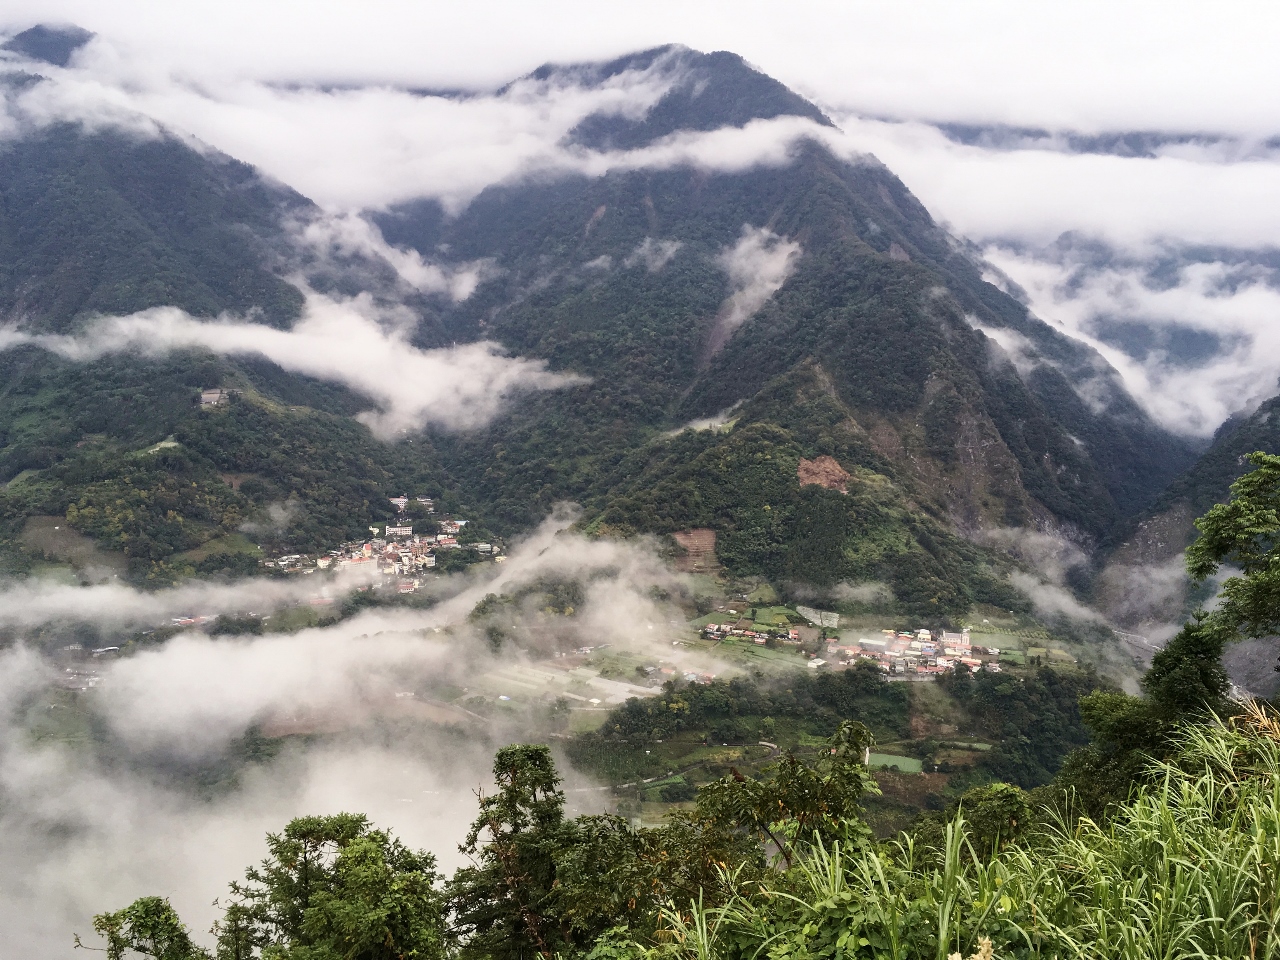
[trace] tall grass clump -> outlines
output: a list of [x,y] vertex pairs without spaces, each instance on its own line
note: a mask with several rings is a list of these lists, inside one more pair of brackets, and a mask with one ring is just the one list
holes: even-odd
[[982,857],[973,846],[962,812],[947,826],[944,848],[923,857],[909,836],[885,845],[849,849],[817,843],[776,879],[737,886],[735,895],[723,906],[669,912],[674,937],[657,951],[709,960],[804,960],[821,957],[890,960],[947,960],[956,956],[1138,960],[1280,958],[1280,720],[1260,706],[1251,706],[1238,718],[1184,729],[1177,757],[1154,768],[1154,778],[1105,822],[1058,819],[1026,840]]

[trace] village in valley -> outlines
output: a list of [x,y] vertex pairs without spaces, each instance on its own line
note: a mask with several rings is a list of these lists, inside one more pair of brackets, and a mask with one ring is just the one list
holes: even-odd
[[[572,702],[571,711],[598,714],[632,697],[657,694],[668,681],[703,684],[744,673],[784,674],[794,671],[840,671],[872,662],[892,681],[928,681],[957,670],[994,672],[1052,659],[1074,661],[1067,651],[1048,647],[1049,638],[1029,626],[977,618],[973,626],[913,627],[896,617],[855,616],[782,601],[769,584],[730,577],[714,560],[714,540],[707,530],[674,536],[688,555],[676,566],[691,575],[693,594],[684,613],[634,625],[642,641],[638,645],[572,642],[551,620],[540,626],[542,656],[505,656],[473,689],[458,691],[474,711],[562,697]],[[312,554],[292,553],[259,559],[264,574],[291,579],[314,577],[314,590],[289,606],[247,618],[278,633],[317,624],[333,616],[347,591],[406,601],[431,578],[482,562],[505,563],[505,544],[482,534],[464,518],[439,514],[432,496],[389,496],[394,513],[388,521],[369,527],[369,536]],[[68,649],[62,686],[82,692],[94,688],[99,678],[95,661],[121,655],[121,647],[109,646],[91,650]],[[219,617],[193,610],[143,632],[219,628]],[[597,721],[583,716],[574,728],[586,729]],[[974,643],[970,634],[980,634],[984,643]]]
[[460,542],[460,537],[469,521],[465,519],[447,518],[434,519],[435,505],[432,498],[418,495],[412,501],[422,512],[432,517],[428,524],[435,533],[416,532],[413,519],[404,515],[411,502],[408,496],[389,498],[399,513],[397,520],[369,528],[370,538],[342,543],[337,548],[318,555],[290,554],[261,561],[264,567],[288,574],[307,574],[325,570],[368,570],[374,588],[393,586],[401,594],[413,593],[421,586],[423,574],[437,567],[439,553],[447,551],[473,551],[475,560],[488,559],[501,563],[505,560],[502,544],[488,541]]
[[[842,670],[867,660],[875,664],[892,680],[921,682],[955,670],[1002,672],[1001,660],[1022,666],[1030,650],[974,644],[970,629],[879,627],[864,618],[842,623],[842,614],[798,604],[783,606],[767,585],[746,594],[720,581],[724,574],[715,563],[712,577],[701,562],[696,567],[707,587],[721,594],[710,613],[692,620],[672,619],[663,631],[683,669],[669,659],[633,654],[630,658],[606,644],[562,651],[554,656],[574,661],[580,669],[603,665],[619,658],[636,661],[627,696],[644,689],[655,691],[668,679],[707,684],[719,675],[712,671],[732,664],[731,673],[740,668]],[[318,554],[287,554],[261,560],[262,566],[277,576],[306,576],[322,572],[363,574],[358,590],[405,595],[417,592],[428,577],[480,561],[505,562],[504,543],[467,536],[468,519],[438,515],[433,497],[401,495],[389,498],[396,518],[369,528],[369,538],[345,542]],[[330,607],[338,593],[324,577],[304,606]],[[212,618],[195,614],[172,619],[173,627],[199,627]],[[611,690],[608,702],[620,702],[624,697]],[[698,669],[691,669],[690,658],[707,662]],[[1070,660],[1063,650],[1051,653]]]
[[[727,616],[709,618],[701,628],[702,636],[708,640],[745,642],[764,647],[808,649],[808,668],[847,667],[861,660],[872,661],[893,679],[927,679],[953,671],[960,666],[972,671],[1001,672],[999,648],[972,644],[968,626],[958,631],[943,629],[920,629],[905,631],[882,629],[878,635],[851,638],[847,632],[840,634],[840,614],[797,605],[793,612],[808,622],[807,626],[781,625],[770,627],[758,623],[749,616],[739,616],[736,609],[726,610]],[[811,651],[816,645],[825,657]]]

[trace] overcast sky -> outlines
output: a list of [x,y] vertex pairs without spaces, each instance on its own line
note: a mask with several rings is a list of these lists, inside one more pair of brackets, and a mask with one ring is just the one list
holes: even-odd
[[[1176,430],[1205,436],[1228,414],[1275,392],[1280,355],[1271,345],[1280,295],[1256,251],[1274,246],[1280,233],[1280,150],[1266,141],[1280,135],[1279,7],[1258,4],[792,3],[395,3],[92,2],[85,0],[9,0],[0,25],[11,33],[39,21],[72,21],[99,34],[54,89],[33,107],[49,114],[141,112],[256,164],[337,213],[431,193],[458,207],[485,185],[526,169],[570,163],[554,145],[583,112],[607,103],[641,110],[657,93],[641,83],[604,93],[535,89],[459,101],[411,95],[408,87],[488,92],[548,61],[594,60],[664,43],[734,51],[821,105],[841,127],[834,149],[874,153],[899,175],[941,221],[978,244],[1027,290],[1036,313],[1103,349],[1153,415]],[[1156,329],[1178,327],[1226,332],[1229,342],[1203,369],[1189,371],[1159,350],[1131,358],[1095,338],[1098,317],[1134,318]],[[723,166],[777,161],[794,130],[777,125],[733,137],[674,144],[632,163],[700,162]],[[1210,273],[1173,275],[1172,289],[1154,290],[1145,275],[1153,260],[1192,244],[1250,250],[1228,267],[1209,254]],[[1135,132],[1195,136],[1190,142],[1155,142],[1150,156],[1126,157],[1086,148],[1069,136]],[[1028,126],[1053,135],[965,145],[948,138],[939,123]],[[1122,261],[1104,270],[1050,245],[1064,233],[1102,242]]]
[[1106,3],[890,3],[654,2],[626,5],[564,0],[535,4],[480,2],[457,3],[368,1],[358,4],[189,0],[181,4],[132,0],[8,0],[6,20],[14,27],[60,18],[94,30],[135,55],[194,77],[211,74],[280,81],[377,82],[480,88],[495,86],[548,60],[594,59],[675,41],[703,50],[732,49],[798,90],[834,106],[904,117],[1047,125],[1091,130],[1143,128],[1271,133],[1280,127],[1280,100],[1269,94],[1278,75],[1274,48],[1280,13],[1270,4]]

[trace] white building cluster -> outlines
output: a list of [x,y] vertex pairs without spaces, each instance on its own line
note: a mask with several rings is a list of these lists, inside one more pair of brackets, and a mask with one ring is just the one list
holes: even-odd
[[[343,543],[339,548],[317,556],[297,554],[287,555],[264,561],[264,565],[292,573],[307,574],[329,569],[367,569],[376,585],[394,584],[400,593],[412,593],[419,587],[424,573],[436,567],[438,553],[450,550],[470,550],[499,562],[504,561],[501,545],[488,542],[459,543],[459,536],[469,521],[465,519],[449,518],[432,521],[438,532],[434,534],[415,533],[411,519],[403,516],[399,520],[370,528],[370,539]],[[402,514],[409,502],[409,497],[389,498]],[[428,497],[415,497],[416,501],[434,514],[434,502]]]
[[984,669],[999,673],[1000,667],[992,658],[999,656],[999,649],[972,646],[968,627],[959,631],[921,629],[905,632],[882,630],[880,637],[862,638],[855,643],[830,642],[827,647],[828,655],[848,662],[860,659],[869,659],[878,663],[883,670],[893,675],[934,675],[952,671],[960,664],[971,670]]

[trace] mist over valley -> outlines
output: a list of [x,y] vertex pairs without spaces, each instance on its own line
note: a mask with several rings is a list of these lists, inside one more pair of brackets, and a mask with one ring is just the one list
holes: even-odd
[[[1271,596],[1280,460],[1274,206],[1280,119],[1219,79],[1175,110],[1135,80],[1066,84],[1068,54],[1096,41],[1065,27],[1040,68],[1005,50],[1027,89],[977,73],[939,88],[938,66],[988,41],[947,17],[915,34],[869,10],[796,16],[818,40],[664,8],[655,24],[588,13],[598,35],[534,23],[491,45],[476,13],[429,27],[422,11],[369,10],[348,42],[326,14],[305,25],[232,7],[207,25],[130,3],[112,15],[72,3],[0,17],[0,860],[0,957],[61,957],[82,944],[121,957],[726,957],[809,944],[821,956],[1105,956],[1115,905],[1048,881],[1076,861],[1098,870],[1144,830],[1184,829],[1207,848],[1255,834],[1225,821],[1211,791],[1225,776],[1255,827],[1275,814],[1249,772],[1275,768],[1278,614]],[[1188,913],[1131,941],[1222,957],[1275,938],[1263,905],[1246,917],[1199,871],[1202,893],[1150,908]],[[1195,49],[1176,17],[1162,51]],[[1270,853],[1231,854],[1263,878]],[[1227,913],[1211,949],[1199,917]],[[1161,779],[1188,783],[1179,801],[1156,792]],[[1145,68],[1176,90],[1161,54]]]

